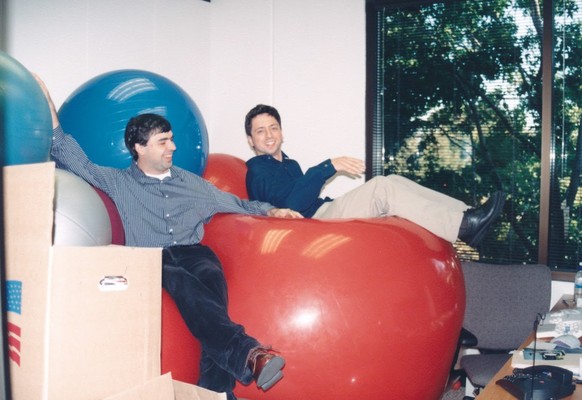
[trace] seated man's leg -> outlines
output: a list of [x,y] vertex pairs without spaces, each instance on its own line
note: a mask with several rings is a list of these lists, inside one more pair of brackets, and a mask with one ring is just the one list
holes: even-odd
[[[200,376],[197,384],[202,387],[207,388],[215,388],[224,386],[224,382],[230,382],[232,386],[231,391],[234,387],[235,382],[234,377],[215,363],[213,359],[206,354],[205,351],[202,351],[200,362]],[[230,400],[229,396],[228,400]]]
[[376,177],[329,203],[325,203],[315,214],[313,218],[368,218],[384,216],[398,216],[409,220],[423,227],[438,236],[450,242],[455,242],[463,216],[464,211],[470,207],[460,201],[420,185],[406,178],[396,175]]
[[[204,364],[200,379],[200,385],[219,392],[232,392],[236,379],[247,385],[253,378],[252,373],[247,365],[247,359],[251,350],[260,346],[257,340],[247,335],[242,326],[231,321],[228,315],[227,307],[228,299],[225,279],[218,257],[207,247],[199,245],[195,246],[180,246],[163,249],[163,286],[174,299],[187,325],[194,336],[200,340],[203,350]],[[216,363],[216,367],[209,367],[209,359]],[[226,372],[218,374],[218,367]]]

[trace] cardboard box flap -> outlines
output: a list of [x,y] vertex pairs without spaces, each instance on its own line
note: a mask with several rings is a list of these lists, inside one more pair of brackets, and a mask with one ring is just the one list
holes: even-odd
[[173,382],[175,399],[178,400],[227,400],[226,393],[220,393],[208,390],[208,389],[174,380]]
[[7,251],[18,251],[20,256],[27,257],[34,257],[34,253],[42,252],[41,258],[46,262],[46,252],[52,244],[52,233],[54,217],[55,166],[53,162],[12,166],[3,167],[3,181],[4,224],[6,228],[5,241]]
[[151,380],[143,384],[124,391],[120,393],[104,398],[103,400],[175,400],[171,374],[168,373]]
[[172,380],[170,372],[143,384],[118,394],[108,397],[102,400],[196,400],[226,400],[226,394],[214,392],[197,386],[178,381]]

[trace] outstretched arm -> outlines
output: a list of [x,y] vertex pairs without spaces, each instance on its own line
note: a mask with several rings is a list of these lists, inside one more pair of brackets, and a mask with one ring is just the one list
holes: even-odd
[[73,137],[64,133],[62,129],[54,103],[44,82],[35,74],[33,74],[44,94],[51,111],[53,127],[53,140],[51,148],[51,159],[55,162],[57,167],[67,170],[77,175],[92,185],[104,191],[111,197],[113,197],[113,191],[116,187],[113,177],[115,169],[107,167],[101,167],[91,162],[81,147]]
[[276,207],[289,208],[303,213],[309,209],[317,200],[325,181],[336,172],[330,161],[327,160],[319,165],[311,168],[304,175],[297,163],[291,159],[281,164],[260,158],[253,158],[247,163],[248,167],[246,179],[247,189],[250,199],[263,201],[270,203]]
[[39,76],[33,73],[33,75],[37,81],[42,90],[44,94],[48,104],[51,112],[53,125],[53,129],[57,128],[60,124],[54,103],[47,88],[45,84],[40,78]]

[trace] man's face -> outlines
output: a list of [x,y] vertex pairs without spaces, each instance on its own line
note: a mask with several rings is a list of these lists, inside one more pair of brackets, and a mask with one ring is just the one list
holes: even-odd
[[251,120],[251,136],[247,136],[249,144],[254,150],[257,155],[261,155],[268,154],[281,161],[282,157],[281,147],[283,142],[283,136],[281,127],[275,118],[266,113],[258,115]]
[[173,135],[172,130],[168,132],[160,133],[154,133],[149,139],[145,146],[138,144],[136,144],[135,148],[138,154],[138,158],[137,163],[139,167],[144,173],[153,174],[161,174],[167,172],[172,165],[173,153],[176,149],[173,139]]

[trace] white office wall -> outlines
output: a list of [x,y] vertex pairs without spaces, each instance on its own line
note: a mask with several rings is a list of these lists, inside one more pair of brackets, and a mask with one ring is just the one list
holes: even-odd
[[208,62],[209,47],[210,4],[202,1],[189,0],[34,0],[7,0],[7,52],[28,68],[41,76],[51,91],[55,104],[59,105],[80,85],[96,75],[113,70],[131,68],[150,70],[162,74],[185,88],[200,106],[208,102],[209,95]]
[[[6,51],[43,78],[50,89],[57,107],[80,85],[98,74],[117,69],[132,68],[149,70],[163,75],[180,85],[194,100],[201,110],[209,130],[210,151],[228,153],[247,159],[253,155],[247,145],[243,125],[245,113],[257,103],[271,103],[282,113],[286,151],[306,167],[333,156],[350,155],[365,158],[364,113],[365,75],[365,0],[322,0],[315,2],[304,0],[214,0],[210,3],[198,0],[7,0]],[[341,177],[326,188],[326,194],[334,196],[362,183]]]

